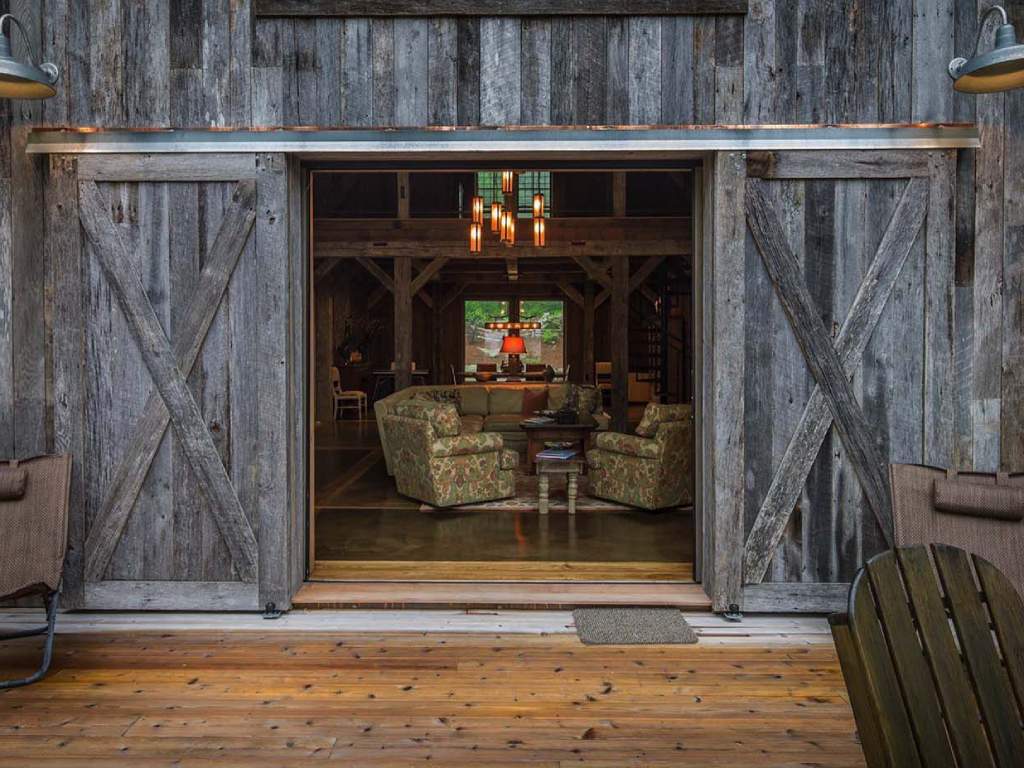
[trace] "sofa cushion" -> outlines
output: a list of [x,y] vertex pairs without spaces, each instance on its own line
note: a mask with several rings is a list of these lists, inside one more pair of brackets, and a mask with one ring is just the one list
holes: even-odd
[[520,423],[522,419],[521,414],[494,414],[487,416],[484,420],[483,430],[490,432],[521,432]]
[[481,432],[483,429],[485,417],[478,415],[465,415],[461,417],[461,434],[473,434]]
[[416,393],[412,399],[429,401],[441,403],[450,403],[455,405],[461,413],[461,407],[459,391],[453,388],[431,388]]
[[523,402],[521,415],[525,417],[533,416],[538,411],[547,409],[548,399],[548,392],[546,388],[527,388],[523,394]]
[[493,387],[489,393],[489,404],[488,411],[490,415],[501,414],[513,414],[518,417],[522,415],[523,401],[523,389],[516,387],[512,388],[502,387]]
[[487,416],[489,411],[488,407],[489,401],[487,388],[480,386],[471,386],[469,387],[462,387],[459,391],[460,395],[461,411],[462,415],[470,415]]
[[658,426],[663,423],[686,421],[692,417],[692,406],[688,404],[665,404],[649,403],[646,407],[641,421],[635,430],[637,435],[644,437],[653,437],[657,432]]
[[450,437],[459,435],[461,428],[461,423],[456,406],[451,403],[437,403],[432,401],[411,399],[398,404],[394,408],[395,415],[410,418],[426,420],[430,422],[437,437]]

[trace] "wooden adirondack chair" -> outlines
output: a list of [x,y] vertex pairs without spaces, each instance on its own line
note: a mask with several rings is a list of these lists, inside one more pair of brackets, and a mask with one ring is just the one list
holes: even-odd
[[870,768],[906,768],[942,766],[969,768],[1024,766],[1024,730],[1020,724],[1024,705],[1024,603],[1005,576],[986,560],[950,546],[934,545],[892,549],[871,559],[856,577],[850,591],[848,613],[829,618],[867,763]]

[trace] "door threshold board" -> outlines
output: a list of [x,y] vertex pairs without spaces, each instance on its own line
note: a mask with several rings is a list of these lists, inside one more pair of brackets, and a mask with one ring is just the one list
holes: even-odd
[[585,562],[577,561],[458,561],[316,560],[309,581],[370,582],[557,582],[693,583],[693,562],[670,562],[606,561]]
[[710,610],[710,600],[700,584],[572,582],[519,583],[457,582],[306,582],[292,600],[295,609],[388,608],[487,608],[564,609],[583,606],[611,606],[636,605],[684,608],[690,610]]

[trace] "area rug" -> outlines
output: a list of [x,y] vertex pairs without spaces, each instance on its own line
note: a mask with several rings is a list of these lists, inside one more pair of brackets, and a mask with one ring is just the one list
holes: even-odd
[[[538,478],[532,475],[518,474],[516,481],[516,497],[486,502],[481,502],[451,507],[436,507],[426,504],[421,504],[420,510],[424,512],[439,511],[494,512],[538,512]],[[626,505],[593,497],[586,493],[587,483],[586,478],[580,478],[578,488],[576,506],[577,512],[620,512],[633,509]],[[554,513],[567,513],[568,504],[564,482],[560,479],[552,479],[549,484],[549,512]]]
[[578,636],[584,644],[596,645],[696,644],[698,640],[697,635],[684,618],[682,612],[673,608],[577,608],[572,612]]

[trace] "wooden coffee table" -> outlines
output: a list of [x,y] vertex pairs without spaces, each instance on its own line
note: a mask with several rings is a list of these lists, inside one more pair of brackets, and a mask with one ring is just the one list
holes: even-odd
[[526,434],[528,442],[527,451],[527,461],[531,472],[535,472],[536,454],[543,450],[546,442],[572,442],[579,445],[582,455],[590,448],[591,436],[598,426],[596,420],[589,416],[579,417],[578,424],[559,424],[554,422],[550,423],[540,424],[521,422],[520,426]]

